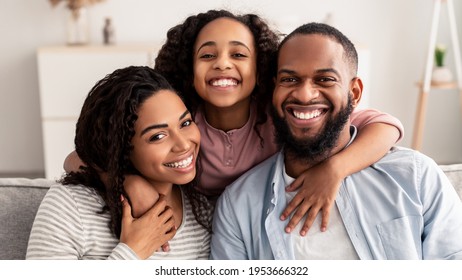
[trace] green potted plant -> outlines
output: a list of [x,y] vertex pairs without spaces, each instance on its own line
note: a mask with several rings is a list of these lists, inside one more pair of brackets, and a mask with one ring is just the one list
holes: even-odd
[[449,68],[447,68],[444,64],[445,54],[446,56],[447,51],[446,46],[442,44],[437,44],[435,47],[435,54],[434,52],[435,60],[435,66],[433,70],[432,77],[432,82],[435,83],[447,83],[452,81],[452,73]]

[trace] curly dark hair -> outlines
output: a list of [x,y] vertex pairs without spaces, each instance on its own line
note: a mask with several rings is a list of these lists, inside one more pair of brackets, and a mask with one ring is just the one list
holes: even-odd
[[181,92],[184,96],[186,104],[194,114],[202,101],[201,97],[198,95],[193,86],[193,61],[194,45],[198,35],[202,28],[210,22],[216,19],[226,17],[240,22],[249,28],[254,38],[257,55],[257,80],[256,85],[251,95],[257,106],[257,122],[254,128],[260,137],[257,127],[267,121],[267,113],[272,100],[273,82],[271,73],[273,57],[276,53],[279,41],[279,35],[268,26],[268,25],[262,18],[255,14],[236,15],[226,10],[209,10],[209,11],[188,17],[183,23],[177,25],[169,30],[167,34],[167,40],[158,53],[155,62],[155,69],[165,77],[177,91]]
[[[109,211],[111,217],[110,228],[116,236],[120,239],[122,212],[122,204],[120,198],[122,194],[127,197],[123,185],[125,174],[140,174],[131,163],[130,154],[133,148],[131,140],[135,133],[134,126],[138,117],[137,112],[144,101],[161,90],[168,90],[175,91],[165,78],[151,68],[144,66],[131,66],[126,68],[116,70],[98,82],[90,91],[84,103],[76,125],[75,150],[86,166],[80,166],[79,172],[71,172],[65,175],[59,182],[65,185],[72,185],[81,184],[95,189],[102,197],[107,204],[102,211]],[[210,218],[200,214],[202,210],[209,206],[203,204],[207,201],[195,190],[197,179],[181,187],[191,201],[194,215],[199,223],[210,231]],[[103,183],[100,177],[100,173],[106,173],[108,182]]]

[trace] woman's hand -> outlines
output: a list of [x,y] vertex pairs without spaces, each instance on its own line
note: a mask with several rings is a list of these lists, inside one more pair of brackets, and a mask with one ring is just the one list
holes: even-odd
[[172,210],[166,203],[164,195],[160,195],[158,200],[151,209],[148,210],[145,214],[138,218],[133,218],[131,212],[131,208],[127,200],[123,196],[122,199],[123,210],[122,217],[122,227],[120,241],[128,246],[142,259],[146,259],[162,246],[172,239],[176,232],[175,223]]
[[327,160],[319,164],[308,169],[286,188],[286,191],[296,191],[299,187],[299,191],[286,207],[281,216],[281,220],[285,220],[294,212],[285,230],[289,234],[300,221],[306,213],[307,215],[299,235],[305,236],[312,225],[319,211],[322,212],[321,232],[327,229],[331,209],[337,195],[341,182],[344,178],[331,163]]

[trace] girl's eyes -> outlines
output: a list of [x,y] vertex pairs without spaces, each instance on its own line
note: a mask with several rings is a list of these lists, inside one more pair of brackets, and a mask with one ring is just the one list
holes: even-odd
[[204,55],[200,55],[199,58],[205,59],[209,59],[214,57],[214,55],[210,54],[202,54]]
[[239,58],[244,58],[248,56],[242,53],[236,53],[231,56]]
[[[199,57],[201,59],[211,59],[217,57],[217,55],[215,54],[210,53],[200,54]],[[231,57],[238,58],[246,58],[249,56],[241,52],[237,52],[230,55]]]

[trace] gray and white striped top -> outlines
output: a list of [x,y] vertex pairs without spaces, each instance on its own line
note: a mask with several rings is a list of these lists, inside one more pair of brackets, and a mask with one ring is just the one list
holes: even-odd
[[[27,251],[26,259],[128,259],[138,259],[137,255],[125,244],[120,242],[112,233],[109,228],[110,216],[108,212],[101,212],[105,203],[99,194],[94,189],[79,185],[73,186],[53,185],[45,196],[39,208],[32,228]],[[148,259],[208,259],[210,250],[210,233],[196,221],[192,212],[192,206],[182,191],[183,203],[183,221],[173,239],[169,241],[170,252],[157,251]],[[212,213],[209,211],[201,214],[211,217]]]

